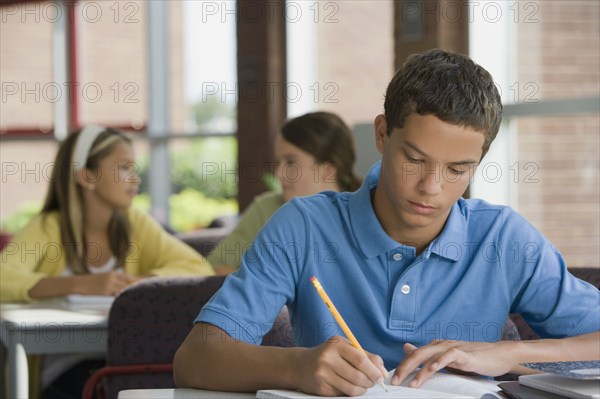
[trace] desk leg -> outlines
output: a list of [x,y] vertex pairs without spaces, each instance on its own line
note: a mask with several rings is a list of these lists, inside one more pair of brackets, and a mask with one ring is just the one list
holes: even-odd
[[8,397],[18,399],[27,399],[29,395],[28,388],[29,379],[27,357],[23,346],[18,343],[12,343],[7,346],[9,383],[8,386]]

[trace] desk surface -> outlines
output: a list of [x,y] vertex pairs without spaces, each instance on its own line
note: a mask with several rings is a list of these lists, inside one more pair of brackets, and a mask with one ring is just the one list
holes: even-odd
[[59,323],[63,322],[82,323],[93,323],[97,325],[106,327],[108,314],[110,308],[110,304],[102,303],[95,305],[91,303],[78,304],[69,302],[65,299],[53,299],[28,303],[4,303],[0,304],[0,320],[5,323],[11,323],[16,324],[21,328],[27,328],[39,326],[42,323]]
[[211,391],[191,389],[185,389],[180,388],[176,389],[138,389],[121,391],[118,396],[118,399],[198,399],[207,398],[224,399],[229,398],[233,399],[240,398],[255,398],[255,393],[239,393],[229,392]]
[[0,304],[0,339],[7,349],[8,355],[8,397],[15,398],[28,398],[28,365],[26,355],[31,354],[84,353],[105,353],[107,346],[109,304],[103,303],[96,305],[90,303],[82,304],[71,303],[64,299],[54,299],[28,303],[6,303]]
[[102,352],[106,350],[108,316],[110,305],[78,305],[69,303],[64,299],[54,299],[32,303],[8,303],[0,304],[0,339],[8,346],[12,341],[22,345],[28,354],[72,353],[85,352]]

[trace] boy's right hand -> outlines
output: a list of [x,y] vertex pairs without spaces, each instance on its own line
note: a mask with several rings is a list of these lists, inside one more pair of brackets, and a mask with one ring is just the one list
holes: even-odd
[[324,396],[338,396],[342,395],[355,396],[364,394],[368,388],[383,381],[388,375],[381,357],[367,352],[367,356],[359,350],[352,346],[345,337],[335,336],[319,346],[306,350],[299,366],[300,374],[300,389],[304,392]]

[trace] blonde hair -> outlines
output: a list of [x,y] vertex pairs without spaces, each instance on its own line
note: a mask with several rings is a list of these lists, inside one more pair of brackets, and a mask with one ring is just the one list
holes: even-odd
[[[51,212],[58,211],[59,217],[61,240],[65,253],[67,263],[76,274],[89,273],[85,260],[87,256],[87,242],[84,230],[85,222],[84,218],[82,189],[75,176],[78,166],[74,162],[74,154],[77,143],[85,129],[82,129],[71,134],[62,142],[56,157],[49,187],[41,214],[46,215]],[[97,134],[87,154],[82,157],[85,161],[85,169],[96,169],[100,161],[111,153],[118,142],[132,143],[130,139],[124,133],[107,127]],[[109,226],[109,245],[116,259],[116,266],[123,266],[129,245],[130,228],[128,220],[124,212],[120,210],[114,210]]]

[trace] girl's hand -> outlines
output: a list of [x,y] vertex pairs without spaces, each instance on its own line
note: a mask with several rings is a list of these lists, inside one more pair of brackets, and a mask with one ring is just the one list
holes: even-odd
[[84,295],[100,295],[115,296],[125,289],[126,287],[139,280],[140,276],[133,276],[120,272],[113,271],[106,273],[80,275],[73,277],[75,281],[74,288],[74,293]]

